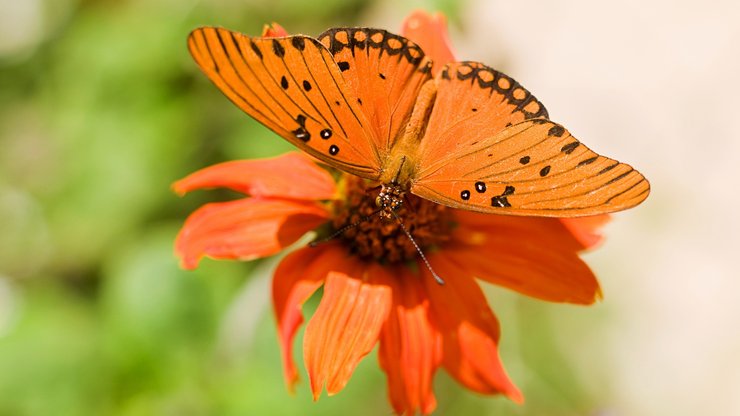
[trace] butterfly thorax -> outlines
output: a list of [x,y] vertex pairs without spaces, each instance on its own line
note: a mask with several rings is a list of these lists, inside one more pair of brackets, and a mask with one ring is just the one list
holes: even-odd
[[408,122],[400,135],[394,142],[382,170],[380,181],[384,186],[398,185],[404,191],[409,190],[411,182],[415,178],[420,144],[430,117],[436,95],[436,86],[433,80],[428,80],[421,88]]

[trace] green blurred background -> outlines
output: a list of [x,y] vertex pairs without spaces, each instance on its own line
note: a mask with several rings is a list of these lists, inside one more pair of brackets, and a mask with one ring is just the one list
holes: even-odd
[[[374,354],[363,362],[342,394],[312,403],[304,374],[294,397],[284,387],[269,294],[269,277],[276,258],[249,263],[204,261],[198,271],[180,271],[172,252],[173,239],[186,216],[204,202],[233,197],[224,192],[199,192],[180,199],[168,189],[173,180],[216,162],[280,154],[291,147],[236,109],[200,74],[184,46],[188,32],[199,25],[220,25],[256,36],[265,22],[278,22],[291,32],[314,34],[338,25],[375,25],[397,30],[404,16],[418,6],[448,14],[457,49],[508,72],[529,86],[574,129],[596,137],[601,129],[581,121],[595,116],[572,102],[561,81],[526,68],[513,49],[532,50],[539,44],[518,36],[514,21],[528,16],[541,23],[552,17],[555,6],[517,10],[477,8],[482,2],[445,0],[422,2],[324,0],[318,4],[299,0],[154,0],[0,0],[0,415],[202,415],[333,414],[390,415],[384,376]],[[633,290],[658,269],[643,268],[650,249],[629,266],[619,259],[635,254],[634,237],[671,228],[658,214],[672,198],[655,193],[642,212],[612,227],[617,242],[588,258],[606,285],[607,302],[590,309],[544,304],[486,286],[503,326],[503,361],[528,400],[523,406],[469,393],[440,371],[435,381],[439,414],[554,415],[595,414],[655,414],[641,400],[655,384],[624,388],[644,373],[618,372],[643,349],[615,356],[613,346],[650,327],[631,326],[630,315]],[[609,140],[608,134],[596,148],[637,163],[657,185],[671,168],[649,160],[650,144]],[[579,101],[624,109],[608,100],[613,90],[580,91]],[[567,38],[561,46],[571,46],[571,72],[600,66],[598,62],[577,66],[579,41]],[[487,24],[487,14],[499,16],[499,25],[479,37]],[[655,292],[644,292],[643,304],[653,305]],[[582,78],[573,84],[592,88]],[[315,308],[315,300],[307,305],[307,315]],[[524,55],[536,62],[541,53]],[[673,368],[673,361],[655,370]]]

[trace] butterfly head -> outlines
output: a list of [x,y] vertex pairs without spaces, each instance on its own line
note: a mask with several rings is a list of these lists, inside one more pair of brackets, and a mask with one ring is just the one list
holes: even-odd
[[393,212],[399,210],[403,205],[403,199],[405,192],[401,186],[397,184],[390,183],[382,185],[380,192],[376,198],[375,202],[377,207],[381,210],[379,214],[383,219],[389,220],[393,218]]

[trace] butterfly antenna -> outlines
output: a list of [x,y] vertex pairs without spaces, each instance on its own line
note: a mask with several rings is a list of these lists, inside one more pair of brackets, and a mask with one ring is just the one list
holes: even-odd
[[381,212],[383,209],[379,209],[369,215],[362,217],[357,221],[353,223],[347,225],[341,228],[333,233],[329,236],[319,240],[313,241],[309,243],[309,247],[315,247],[323,243],[327,242],[336,238],[348,230],[356,227],[362,223],[370,219]]
[[396,213],[392,210],[390,211],[398,222],[404,232],[408,237],[414,246],[424,262],[428,269],[431,273],[436,282],[441,285],[445,284],[444,280],[434,271],[430,263],[419,246]]

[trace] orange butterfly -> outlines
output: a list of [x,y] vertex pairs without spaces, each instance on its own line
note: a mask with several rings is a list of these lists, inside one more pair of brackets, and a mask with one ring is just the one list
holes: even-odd
[[189,50],[200,67],[224,94],[241,109],[307,153],[340,170],[380,183],[382,188],[377,201],[385,217],[391,216],[407,192],[450,207],[497,214],[569,217],[610,213],[637,205],[647,197],[650,189],[648,181],[630,166],[597,154],[573,137],[564,127],[549,120],[547,110],[535,97],[512,78],[478,62],[458,62],[447,64],[434,79],[431,74],[432,62],[417,45],[403,37],[379,29],[359,28],[337,28],[328,30],[316,39],[301,35],[276,38],[251,37],[221,28],[206,27],[193,30],[188,39]]

